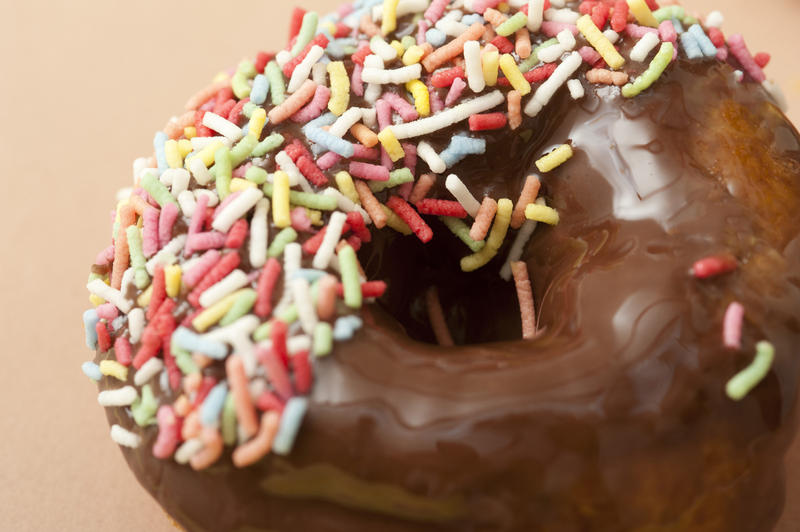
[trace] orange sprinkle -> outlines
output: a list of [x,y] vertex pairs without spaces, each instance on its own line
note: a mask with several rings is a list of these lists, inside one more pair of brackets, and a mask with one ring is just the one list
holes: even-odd
[[516,287],[517,294],[519,302],[522,327],[522,335],[524,339],[532,339],[536,337],[535,309],[531,284],[526,263],[521,261],[511,262],[511,267]]
[[258,420],[256,416],[256,411],[250,393],[248,384],[249,382],[244,368],[244,364],[239,355],[233,354],[226,359],[226,370],[231,391],[233,395],[237,418],[239,424],[245,437],[248,438],[255,434],[258,430]]
[[372,21],[371,15],[367,12],[360,20],[359,29],[368,36],[371,37],[378,35],[382,35],[381,28]]
[[277,124],[287,119],[298,111],[311,100],[316,91],[317,85],[314,81],[307,79],[298,90],[287,98],[283,103],[269,111],[268,116],[271,124]]
[[336,306],[336,290],[338,282],[335,276],[329,274],[320,279],[318,287],[317,313],[320,320],[328,321],[335,316]]
[[523,189],[513,211],[510,224],[511,228],[516,229],[520,228],[526,220],[525,211],[527,205],[533,203],[538,196],[541,185],[540,179],[533,175],[529,175],[526,179]]
[[518,56],[522,59],[527,59],[532,54],[532,48],[529,30],[525,27],[518,29],[516,35],[515,50]]
[[217,461],[223,452],[224,444],[220,433],[218,429],[204,426],[200,434],[200,438],[204,445],[202,449],[192,456],[190,460],[190,464],[193,469],[197,471],[205,469],[209,467]]
[[621,86],[626,84],[630,77],[624,72],[613,72],[607,69],[593,69],[586,72],[586,78],[590,83],[597,84],[601,84]]
[[485,11],[483,16],[485,20],[491,24],[495,28],[508,20],[508,17],[503,14],[497,10],[492,8],[485,9]]
[[484,41],[489,42],[493,40],[496,36],[494,29],[491,24],[486,24],[485,27]]
[[521,105],[521,93],[515,90],[511,90],[507,95],[508,107],[508,115],[509,125],[512,130],[517,128],[522,124]]
[[361,123],[357,123],[350,128],[350,132],[354,138],[356,138],[361,144],[367,148],[375,147],[379,141],[377,134],[370,129],[365,125]]
[[434,50],[433,46],[430,43],[426,42],[421,45],[423,52],[422,58],[426,57],[431,54]]
[[442,46],[435,50],[428,56],[422,60],[422,64],[428,72],[432,72],[441,65],[463,53],[464,44],[470,40],[480,40],[486,30],[481,23],[477,22],[469,27],[465,32],[450,42]]
[[372,220],[376,228],[380,229],[385,226],[388,219],[379,202],[375,197],[367,184],[362,180],[355,180],[354,184],[362,206],[367,212]]
[[429,318],[433,331],[438,343],[443,346],[451,346],[455,345],[445,319],[443,310],[440,301],[437,288],[435,286],[431,286],[426,293],[426,301]]
[[136,213],[133,207],[129,204],[125,204],[120,207],[119,216],[119,223],[115,245],[115,250],[114,260],[112,266],[111,287],[120,290],[123,275],[129,264],[129,251],[126,228],[136,223]]
[[498,208],[497,202],[493,199],[487,196],[482,199],[483,200],[474,221],[469,234],[472,239],[476,241],[482,240],[486,237]]
[[211,365],[215,360],[203,354],[198,352],[192,353],[192,359],[195,364],[199,369],[203,369]]
[[224,79],[209,85],[199,91],[188,100],[185,105],[185,109],[192,111],[197,109],[215,95],[221,90],[230,85],[230,79]]
[[185,128],[194,124],[195,115],[195,111],[188,111],[179,117],[171,119],[165,126],[163,131],[167,134],[170,139],[177,139],[183,135]]
[[186,395],[180,395],[173,404],[173,409],[176,415],[180,417],[186,417],[191,410],[192,406],[191,403]]
[[430,173],[428,174],[424,174],[417,180],[409,196],[409,203],[415,204],[425,198],[436,182],[437,178],[435,174]]
[[129,199],[129,203],[133,208],[135,210],[136,214],[141,216],[150,205],[140,196],[137,194],[131,194]]
[[279,426],[279,414],[274,411],[267,411],[262,415],[261,422],[257,435],[249,441],[237,447],[232,454],[232,461],[237,468],[243,468],[256,462],[268,453],[272,446],[273,441]]
[[184,419],[181,429],[181,436],[183,440],[191,439],[199,435],[202,429],[202,425],[199,413],[196,409],[190,412]]

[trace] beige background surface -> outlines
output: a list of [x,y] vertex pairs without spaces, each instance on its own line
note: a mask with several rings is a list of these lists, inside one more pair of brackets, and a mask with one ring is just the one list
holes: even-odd
[[[186,97],[205,84],[217,71],[258,50],[280,48],[286,37],[286,22],[294,0],[233,0],[226,2],[175,0],[52,0],[0,1],[4,23],[0,36],[0,183],[0,241],[5,246],[0,263],[0,337],[2,341],[0,383],[0,530],[125,531],[174,531],[128,470],[108,435],[108,426],[95,398],[94,386],[80,372],[80,363],[91,356],[84,345],[81,314],[88,304],[84,285],[91,259],[108,241],[110,212],[116,190],[131,180],[131,160],[150,151],[153,133],[173,114],[180,112]],[[779,81],[794,104],[789,114],[800,124],[800,65],[795,56],[800,36],[788,28],[800,18],[800,3],[796,0],[688,0],[701,12],[715,3],[727,14],[726,32],[744,31],[752,51],[769,50],[775,56],[767,74]],[[800,483],[790,476],[790,497],[781,531],[800,530]],[[336,0],[303,0],[305,7],[329,10],[336,6]],[[796,444],[789,470],[800,474],[800,446]],[[765,11],[754,15],[747,6],[756,4]]]

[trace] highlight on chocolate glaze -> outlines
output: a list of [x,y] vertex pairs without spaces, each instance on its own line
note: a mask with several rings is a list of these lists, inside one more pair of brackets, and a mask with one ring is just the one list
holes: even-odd
[[[82,365],[83,373],[101,386],[97,401],[110,412],[112,441],[131,450],[145,449],[157,460],[209,473],[224,462],[236,469],[261,468],[269,457],[290,457],[304,435],[320,384],[317,373],[328,358],[347,357],[348,345],[369,333],[387,312],[414,342],[438,344],[457,360],[460,350],[510,341],[549,351],[568,344],[547,314],[556,299],[570,297],[561,278],[544,287],[530,261],[571,260],[577,265],[614,236],[607,231],[600,242],[565,240],[547,256],[531,259],[532,244],[584,215],[577,199],[558,193],[571,164],[593,164],[585,136],[569,136],[551,117],[614,103],[633,123],[655,96],[703,71],[727,91],[741,90],[781,108],[785,99],[764,73],[769,54],[751,54],[741,35],[724,35],[720,11],[700,17],[675,2],[648,0],[358,0],[326,15],[295,8],[285,49],[261,52],[220,73],[153,137],[153,153],[133,162],[133,186],[119,192],[109,245],[97,255],[87,282],[92,308],[83,314],[87,345],[97,356]],[[719,318],[714,347],[749,358],[748,364],[726,365],[727,384],[718,388],[735,405],[768,380],[777,355],[773,339],[747,315],[771,312],[728,297],[696,295],[697,304]],[[465,522],[462,502],[442,506],[386,487],[397,508],[369,502],[353,472],[316,472],[355,490],[351,499],[297,484],[303,470],[281,463],[283,477],[269,476],[264,489],[409,519],[399,506],[421,512],[423,522]],[[672,282],[700,294],[724,292],[733,278],[752,276],[741,266],[756,256],[716,247],[691,258]],[[386,242],[397,242],[444,272],[412,287],[391,273],[404,267]],[[468,169],[496,159],[505,148],[525,175],[490,177],[505,184],[489,187]],[[481,329],[464,325],[484,294],[505,307]],[[442,283],[446,277],[463,288],[456,297]],[[467,290],[477,299],[468,304],[454,303]],[[488,365],[499,356],[486,347]]]

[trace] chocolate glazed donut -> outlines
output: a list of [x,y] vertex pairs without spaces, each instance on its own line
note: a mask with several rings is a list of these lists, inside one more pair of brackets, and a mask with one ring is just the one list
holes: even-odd
[[[359,254],[370,278],[388,279],[388,294],[363,313],[369,325],[318,363],[310,410],[290,456],[269,455],[251,468],[234,469],[229,452],[203,473],[151,455],[156,427],[147,428],[142,446],[122,451],[143,485],[181,525],[192,531],[556,531],[767,530],[776,522],[783,505],[782,457],[792,435],[796,401],[800,334],[800,227],[795,218],[800,198],[800,137],[758,85],[736,83],[730,65],[679,60],[649,92],[626,101],[613,89],[599,89],[575,103],[563,88],[545,112],[518,130],[490,136],[486,157],[469,158],[454,170],[477,196],[516,197],[537,156],[567,139],[579,147],[573,160],[542,179],[546,198],[564,214],[558,226],[538,229],[524,253],[534,287],[541,335],[533,341],[517,340],[520,323],[513,288],[497,277],[502,258],[477,273],[460,273],[457,263],[463,252],[442,229],[428,246],[381,231]],[[740,403],[725,397],[725,383],[750,361],[755,343],[765,337],[775,344],[776,357],[771,374]],[[437,284],[457,347],[436,347],[418,301],[430,284]],[[733,299],[747,307],[742,353],[725,350],[720,340],[723,311]],[[695,260],[720,251],[734,254],[742,267],[711,282],[695,280],[687,273]],[[133,424],[125,408],[109,408],[108,419],[127,427]]]

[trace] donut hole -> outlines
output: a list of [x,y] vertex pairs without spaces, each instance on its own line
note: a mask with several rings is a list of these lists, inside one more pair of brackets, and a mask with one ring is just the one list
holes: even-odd
[[474,272],[462,272],[459,261],[465,254],[465,246],[437,219],[426,219],[434,233],[434,238],[426,245],[413,236],[403,236],[388,230],[374,231],[372,242],[362,247],[359,256],[368,278],[387,281],[387,292],[376,303],[397,321],[411,338],[419,342],[438,344],[431,324],[425,295],[433,286],[437,290],[443,313],[454,342],[459,346],[521,339],[521,322],[514,283],[503,280],[498,274],[503,262],[499,257],[486,266]]

